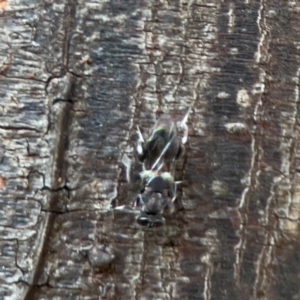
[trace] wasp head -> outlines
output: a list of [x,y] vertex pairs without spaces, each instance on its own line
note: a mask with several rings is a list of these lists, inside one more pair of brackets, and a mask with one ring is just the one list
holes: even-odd
[[158,215],[159,216],[148,215],[144,213],[141,213],[136,219],[137,224],[142,227],[154,228],[158,228],[163,226],[165,224],[165,220],[162,216]]

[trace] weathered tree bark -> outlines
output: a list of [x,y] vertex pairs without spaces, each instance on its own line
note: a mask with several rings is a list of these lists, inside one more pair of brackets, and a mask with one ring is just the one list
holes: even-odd
[[[96,1],[69,0],[49,1],[22,0],[24,2],[0,1],[1,18],[0,75],[0,134],[1,138],[0,159],[0,299],[9,299],[296,299],[300,299],[299,229],[300,205],[299,142],[300,10],[300,2],[283,0],[189,1],[130,1],[126,0]],[[193,109],[189,119],[190,134],[184,159],[178,164],[176,172],[178,179],[183,179],[174,213],[166,217],[166,225],[156,230],[144,230],[136,226],[134,213],[113,210],[113,206],[133,203],[133,183],[126,183],[126,169],[121,161],[125,154],[132,160],[134,172],[137,168],[133,151],[137,123],[144,130],[150,129],[159,113],[165,112],[181,118],[189,107]],[[97,263],[98,254],[104,263]]]

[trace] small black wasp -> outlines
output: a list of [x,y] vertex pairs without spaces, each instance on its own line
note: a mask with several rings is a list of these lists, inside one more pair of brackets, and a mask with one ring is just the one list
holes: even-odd
[[[141,214],[137,219],[137,223],[142,226],[153,227],[161,227],[164,223],[164,219],[160,217],[164,210],[167,206],[171,207],[176,198],[177,185],[179,182],[174,181],[174,171],[175,169],[174,162],[180,158],[184,152],[184,145],[187,141],[188,135],[188,126],[186,125],[190,109],[181,122],[176,123],[167,115],[162,115],[157,121],[146,143],[138,126],[137,128],[138,134],[138,140],[136,148],[136,152],[139,160],[145,164],[147,169],[139,174],[142,180],[141,190],[133,206],[140,209]],[[184,131],[182,139],[177,135],[178,129]],[[166,165],[167,172],[160,171]]]
[[[187,141],[188,135],[188,131],[187,120],[190,112],[190,108],[181,122],[175,122],[169,115],[162,115],[157,121],[150,134],[148,139],[145,141],[138,125],[137,127],[138,139],[135,149],[139,161],[143,163],[143,170],[139,175],[140,182],[138,179],[140,191],[133,205],[134,210],[126,205],[114,208],[118,210],[128,210],[134,213],[138,208],[139,214],[135,221],[141,226],[150,228],[163,226],[166,220],[161,216],[167,206],[171,211],[176,198],[177,186],[180,182],[174,180],[175,166],[175,161],[181,158],[184,152],[184,145]],[[128,170],[127,174],[128,182],[131,163],[127,156],[121,160]],[[177,133],[182,130],[183,135],[181,139]],[[167,171],[162,171],[163,168]]]

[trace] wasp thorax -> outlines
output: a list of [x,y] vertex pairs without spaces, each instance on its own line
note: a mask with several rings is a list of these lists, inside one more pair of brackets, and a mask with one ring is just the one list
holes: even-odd
[[[186,124],[189,112],[188,112],[181,122],[176,122],[168,115],[164,115],[160,116],[155,125],[152,129],[149,135],[145,141],[143,136],[138,126],[138,141],[136,147],[136,152],[139,160],[145,164],[146,169],[157,170],[161,164],[164,164],[167,170],[170,171],[172,163],[176,160],[180,158],[184,152],[184,144],[186,143],[188,135],[188,128]],[[181,139],[178,134],[178,129],[183,130],[183,136]]]

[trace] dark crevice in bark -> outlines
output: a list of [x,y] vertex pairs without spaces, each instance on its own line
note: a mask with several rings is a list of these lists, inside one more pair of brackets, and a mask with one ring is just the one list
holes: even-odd
[[45,94],[48,95],[48,89],[49,85],[53,79],[62,78],[66,75],[66,72],[63,73],[57,76],[50,76],[47,80],[45,86]]
[[[72,106],[73,101],[68,101],[68,99],[71,99],[74,86],[74,79],[71,74],[67,74],[68,78],[67,85],[68,85],[64,92],[63,98],[66,99],[65,104],[62,109],[59,117],[60,127],[56,153],[54,154],[55,158],[54,171],[52,178],[54,180],[52,188],[44,186],[42,189],[47,190],[54,192],[65,189],[69,192],[69,188],[66,185],[62,187],[59,187],[60,179],[64,178],[65,168],[66,166],[64,158],[65,152],[68,146],[68,136],[69,128],[71,121],[71,111],[70,106]],[[63,212],[56,211],[51,209],[51,207],[55,207],[59,198],[57,195],[50,196],[49,212],[50,212],[48,221],[46,225],[44,240],[33,279],[33,281],[24,299],[25,300],[33,300],[39,280],[43,272],[45,264],[47,260],[46,258],[48,246],[50,241],[50,237],[53,230],[53,226],[57,215],[63,214]],[[48,210],[44,210],[45,212]]]
[[33,131],[38,133],[42,132],[38,130],[37,129],[24,126],[17,127],[15,126],[4,126],[0,125],[0,129],[9,130],[13,130],[17,131],[21,130],[28,131]]
[[82,75],[75,73],[77,72],[71,71],[68,69],[68,72],[73,75],[73,76],[78,78],[89,77],[88,75],[84,75],[83,77]]
[[66,99],[56,98],[58,99],[54,99],[52,104],[54,105],[59,102],[67,102],[71,104],[74,104],[74,100],[72,99]]
[[[52,178],[52,187],[48,190],[53,191],[57,191],[61,189],[65,189],[69,192],[68,186],[59,187],[61,181],[64,180],[66,169],[65,156],[65,152],[68,148],[69,138],[68,134],[70,126],[72,109],[70,109],[73,105],[73,100],[74,80],[75,78],[70,73],[66,73],[67,81],[67,86],[64,90],[62,96],[57,98],[61,101],[65,102],[60,112],[59,120],[60,124],[57,146],[54,156],[54,162]],[[45,234],[42,247],[33,279],[32,283],[23,300],[31,300],[35,298],[35,294],[39,284],[39,280],[44,270],[49,243],[55,220],[60,213],[50,209],[56,207],[59,198],[56,194],[50,195],[50,204],[49,202],[50,212],[49,217],[47,223],[46,222]],[[63,60],[65,73],[68,67],[71,34],[75,27],[76,4],[77,4],[75,0],[69,0],[69,2],[65,9],[65,39],[63,47]],[[45,94],[48,95],[48,88],[52,79],[56,78],[60,78],[60,76],[50,76],[45,85]],[[47,132],[51,129],[51,114],[49,117],[49,125]],[[53,105],[58,102],[54,100],[52,104]],[[44,190],[49,188],[44,186]],[[51,108],[49,113],[52,113]]]

